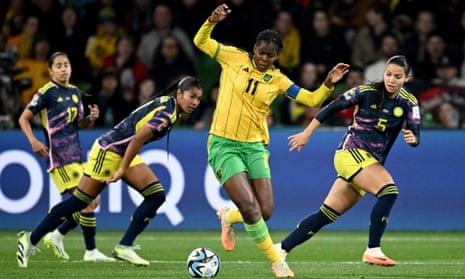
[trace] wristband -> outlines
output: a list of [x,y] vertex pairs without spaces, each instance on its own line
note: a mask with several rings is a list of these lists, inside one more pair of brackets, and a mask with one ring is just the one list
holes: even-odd
[[89,121],[93,122],[98,118],[96,117],[91,114],[90,114],[87,116],[86,117]]

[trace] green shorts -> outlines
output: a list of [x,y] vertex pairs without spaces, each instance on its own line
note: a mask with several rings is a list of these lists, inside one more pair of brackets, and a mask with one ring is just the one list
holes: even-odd
[[218,181],[223,185],[231,177],[241,172],[247,172],[250,179],[271,178],[269,163],[269,152],[265,147],[263,142],[240,142],[231,140],[213,135],[210,135],[208,141],[208,161],[213,170]]
[[366,193],[352,182],[353,177],[357,174],[364,168],[370,165],[374,164],[378,162],[378,160],[368,152],[364,150],[360,149],[350,148],[351,149],[339,150],[335,153],[334,160],[334,166],[338,174],[338,176],[349,182],[352,187],[362,196]]

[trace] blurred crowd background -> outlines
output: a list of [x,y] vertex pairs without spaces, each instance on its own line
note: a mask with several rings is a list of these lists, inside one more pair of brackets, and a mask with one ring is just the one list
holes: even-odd
[[[225,2],[233,11],[226,20],[218,24],[211,36],[219,41],[251,51],[258,31],[272,28],[283,35],[284,47],[279,58],[279,68],[300,86],[313,90],[319,86],[329,69],[339,62],[350,63],[351,69],[344,80],[337,85],[332,98],[354,86],[382,80],[386,58],[396,54],[405,55],[412,66],[412,80],[406,85],[419,99],[422,111],[424,129],[465,129],[465,1],[459,0],[192,0],[1,0],[0,5],[0,129],[18,129],[17,118],[38,88],[50,80],[47,68],[49,55],[56,51],[68,53],[73,69],[71,81],[85,92],[85,102],[99,104],[102,115],[96,123],[95,128],[112,127],[135,108],[183,76],[194,75],[200,79],[205,90],[201,106],[192,114],[185,117],[179,124],[188,128],[202,130],[208,129],[216,99],[220,69],[216,62],[199,51],[192,42],[195,33],[217,5]],[[305,126],[320,109],[308,108],[282,97],[273,104],[269,119],[270,127]],[[354,110],[345,110],[324,124],[329,127],[347,126]]]

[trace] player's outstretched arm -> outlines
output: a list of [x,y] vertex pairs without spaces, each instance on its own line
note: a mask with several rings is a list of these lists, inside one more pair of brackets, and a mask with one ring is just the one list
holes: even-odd
[[334,84],[341,80],[343,77],[349,70],[350,65],[348,64],[342,63],[338,63],[329,71],[326,78],[324,82],[325,86],[329,88],[333,88]]
[[227,5],[225,4],[221,4],[213,10],[212,14],[209,16],[208,20],[211,22],[219,22],[225,19],[231,12],[231,11]]
[[305,129],[303,132],[293,135],[292,135],[288,137],[290,149],[290,153],[296,149],[299,151],[307,144],[311,136],[314,132],[320,125],[320,121],[315,118],[310,122],[310,123]]

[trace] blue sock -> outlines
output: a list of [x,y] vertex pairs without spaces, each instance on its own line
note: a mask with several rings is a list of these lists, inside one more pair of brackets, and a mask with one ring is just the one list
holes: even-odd
[[57,229],[63,236],[71,230],[75,228],[78,224],[74,218],[68,218],[64,223],[60,224],[58,228]]
[[127,246],[132,246],[135,239],[146,227],[155,216],[158,209],[165,201],[165,195],[163,187],[159,182],[155,182],[144,189],[141,193],[144,197],[143,201],[136,210],[133,215],[130,223],[124,235],[119,244]]
[[288,252],[297,246],[301,244],[309,239],[319,231],[324,226],[337,220],[340,214],[335,211],[329,207],[323,204],[318,211],[308,216],[301,221],[297,226],[281,243],[283,249]]
[[32,245],[36,245],[47,233],[55,229],[62,223],[68,219],[72,219],[72,215],[76,212],[81,210],[86,207],[90,203],[80,199],[75,196],[71,196],[71,197],[61,202],[53,207],[41,222],[32,232],[30,237]]
[[377,201],[374,206],[371,213],[369,231],[369,237],[368,248],[380,247],[381,243],[381,239],[387,225],[389,215],[393,205],[398,195],[398,188],[393,184],[388,184],[381,189],[376,195]]
[[86,250],[92,250],[96,248],[95,238],[96,232],[96,217],[94,212],[88,213],[82,213],[81,211],[80,216],[80,225],[83,233],[85,244]]

